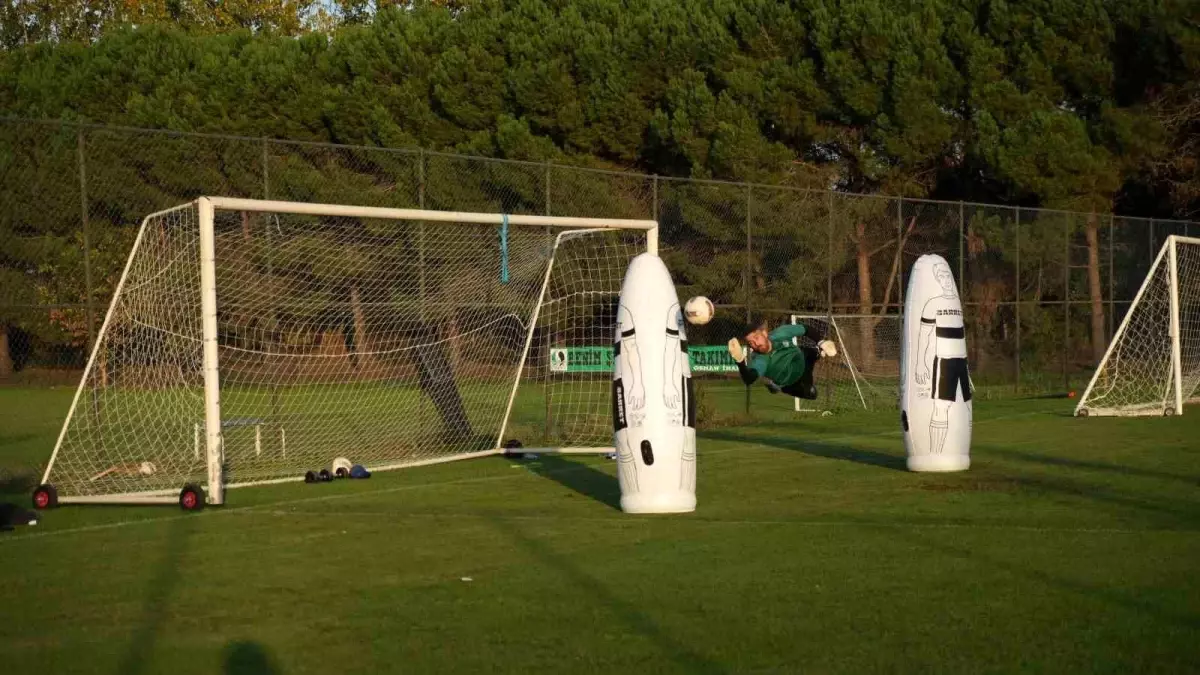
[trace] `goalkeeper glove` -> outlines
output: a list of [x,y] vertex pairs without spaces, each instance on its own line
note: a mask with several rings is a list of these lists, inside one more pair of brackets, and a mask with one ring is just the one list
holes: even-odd
[[746,351],[737,338],[733,338],[728,342],[727,346],[729,353],[735,362],[740,363],[744,362],[746,355]]
[[838,352],[835,344],[829,340],[823,340],[818,343],[817,347],[823,357],[835,357]]

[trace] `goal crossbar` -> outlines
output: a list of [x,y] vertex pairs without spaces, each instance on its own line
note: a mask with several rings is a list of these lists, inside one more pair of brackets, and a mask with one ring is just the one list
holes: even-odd
[[552,227],[582,229],[631,229],[657,233],[658,226],[657,221],[648,219],[631,219],[547,216],[478,212],[467,212],[342,205],[220,197],[200,197],[196,203],[201,204],[206,202],[219,211],[237,211],[283,213],[302,215],[333,216],[414,221],[466,223],[496,225],[507,223],[511,225]]

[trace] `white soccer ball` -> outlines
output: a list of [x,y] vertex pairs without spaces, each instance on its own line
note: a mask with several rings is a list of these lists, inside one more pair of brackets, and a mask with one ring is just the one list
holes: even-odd
[[154,464],[147,461],[145,461],[140,464],[138,469],[140,474],[146,476],[152,475],[156,472],[156,468]]
[[701,296],[696,296],[689,299],[685,304],[684,313],[688,322],[695,325],[704,325],[711,321],[715,312],[715,308],[713,304],[707,297]]

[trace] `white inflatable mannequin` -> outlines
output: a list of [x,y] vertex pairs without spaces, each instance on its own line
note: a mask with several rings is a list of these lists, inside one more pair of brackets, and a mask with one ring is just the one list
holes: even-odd
[[659,257],[643,253],[632,261],[627,271],[620,297],[614,339],[613,402],[614,442],[618,456],[618,476],[622,495],[621,507],[627,513],[664,513],[687,512],[695,510],[695,410],[684,322],[670,274]]
[[958,471],[968,469],[970,461],[973,385],[970,378],[961,303],[950,267],[941,256],[925,254],[915,262],[911,271],[905,305],[901,374],[901,419],[910,471]]

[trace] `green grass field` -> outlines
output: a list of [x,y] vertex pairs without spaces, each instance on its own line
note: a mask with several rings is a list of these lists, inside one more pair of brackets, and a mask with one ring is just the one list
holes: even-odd
[[[231,490],[227,506],[187,515],[172,507],[66,507],[47,513],[38,526],[0,534],[0,672],[199,673],[699,672],[1180,672],[1200,670],[1200,575],[1200,412],[1169,419],[1072,419],[1067,400],[977,402],[972,470],[951,476],[907,473],[894,413],[799,418],[781,405],[762,410],[752,422],[701,431],[697,513],[684,516],[632,517],[620,513],[613,464],[600,458],[485,459],[379,474],[366,481]],[[71,390],[0,389],[0,488],[24,505],[26,474],[47,460]]]

